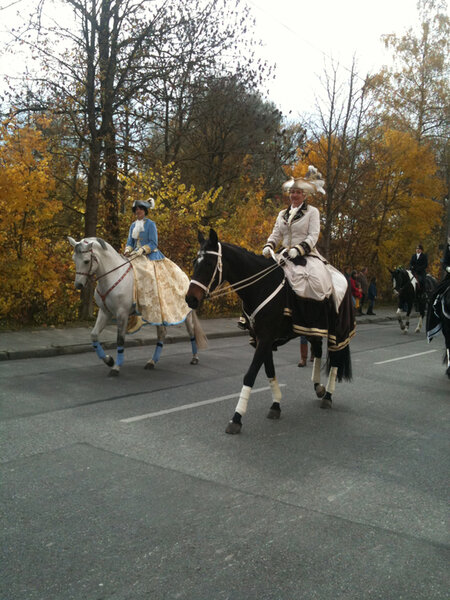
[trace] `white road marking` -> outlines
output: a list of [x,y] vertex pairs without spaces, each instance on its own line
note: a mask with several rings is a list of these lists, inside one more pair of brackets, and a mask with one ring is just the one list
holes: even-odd
[[[188,404],[173,408],[145,414],[120,420],[120,422],[129,423],[145,419],[152,418],[176,412],[187,410],[194,408],[219,402],[233,398],[239,398],[240,392],[228,395],[194,403]],[[265,387],[252,390],[252,394],[264,391],[271,390],[270,386]],[[280,387],[285,387],[287,384],[279,384]]]
[[437,350],[432,350],[424,352],[396,358],[378,362],[373,363],[376,365],[384,364],[388,363],[407,359],[432,353],[437,352]]

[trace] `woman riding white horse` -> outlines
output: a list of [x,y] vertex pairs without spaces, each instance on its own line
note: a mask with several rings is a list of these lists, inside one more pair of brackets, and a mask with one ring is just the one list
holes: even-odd
[[159,250],[157,229],[155,223],[147,217],[148,211],[154,207],[154,199],[148,201],[135,201],[131,209],[136,216],[136,220],[131,224],[124,254],[132,258],[132,264],[135,274],[135,299],[139,315],[138,322],[133,325],[133,331],[137,330],[144,322],[156,325],[174,325],[183,322],[190,310],[185,301],[185,295],[189,285],[189,279],[185,273]]

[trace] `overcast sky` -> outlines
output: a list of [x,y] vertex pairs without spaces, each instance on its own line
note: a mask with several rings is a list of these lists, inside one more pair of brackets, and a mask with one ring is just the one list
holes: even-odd
[[[261,56],[276,64],[276,79],[269,84],[270,99],[287,115],[290,110],[292,119],[300,113],[312,111],[314,106],[314,96],[321,93],[322,89],[317,77],[323,73],[325,62],[331,59],[338,61],[344,70],[350,68],[354,54],[358,62],[358,72],[363,77],[368,71],[375,72],[390,59],[380,40],[381,34],[394,33],[400,35],[417,22],[417,0],[315,0],[308,2],[304,0],[247,0],[257,21],[256,36],[262,40]],[[0,0],[0,8],[11,7],[0,11],[0,41],[5,39],[3,31],[13,24],[18,7],[25,7],[28,0]],[[0,74],[14,74],[17,64],[21,64],[20,57],[0,56]],[[25,9],[22,14],[27,17]]]
[[322,88],[317,77],[323,74],[325,62],[338,61],[344,71],[351,67],[353,56],[357,59],[359,74],[363,77],[369,72],[375,72],[389,61],[390,54],[386,52],[380,39],[381,35],[392,33],[402,35],[409,27],[418,25],[417,0],[315,0],[308,2],[304,0],[247,0],[257,18],[257,34],[264,42],[263,55],[277,64],[275,81],[270,84],[270,98],[286,113],[292,111],[292,116],[313,110],[315,94],[320,94]]

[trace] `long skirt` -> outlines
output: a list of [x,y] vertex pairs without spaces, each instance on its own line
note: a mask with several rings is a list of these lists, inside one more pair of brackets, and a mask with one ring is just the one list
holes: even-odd
[[348,284],[345,276],[331,265],[315,255],[311,255],[305,258],[294,259],[293,261],[287,261],[283,267],[287,279],[291,287],[299,297],[318,301],[322,301],[332,296],[336,307],[337,313],[347,290]]
[[135,299],[137,310],[146,322],[153,325],[174,325],[184,322],[190,310],[185,300],[186,295],[189,285],[189,277],[173,262],[167,258],[160,260],[150,260],[141,255],[132,261],[135,278]]

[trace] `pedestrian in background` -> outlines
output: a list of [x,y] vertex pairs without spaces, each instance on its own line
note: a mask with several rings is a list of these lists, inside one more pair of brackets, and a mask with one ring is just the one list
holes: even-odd
[[368,296],[368,278],[367,280],[368,268],[363,266],[356,278],[360,285],[362,293],[359,309],[356,314],[363,315],[363,308]]
[[359,314],[358,311],[362,294],[362,291],[359,283],[356,278],[357,276],[357,270],[352,270],[350,278],[351,294],[352,296],[353,304],[356,310],[356,314]]
[[376,279],[375,277],[371,277],[368,289],[368,306],[367,315],[375,315],[374,311],[373,313],[374,302],[377,296]]

